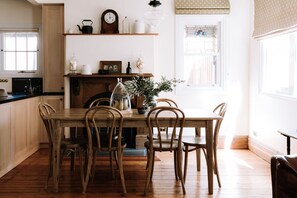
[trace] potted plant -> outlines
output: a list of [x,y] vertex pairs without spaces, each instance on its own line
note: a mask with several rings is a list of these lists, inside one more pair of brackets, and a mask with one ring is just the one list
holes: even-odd
[[139,77],[141,76],[138,76],[134,77],[130,80],[124,82],[125,87],[131,97],[138,96],[144,96],[144,100],[143,107],[145,108],[157,106],[156,105],[154,98],[158,96],[160,92],[169,92],[173,91],[174,82],[173,80],[169,80],[162,76],[160,82],[156,82],[153,80],[149,78]]

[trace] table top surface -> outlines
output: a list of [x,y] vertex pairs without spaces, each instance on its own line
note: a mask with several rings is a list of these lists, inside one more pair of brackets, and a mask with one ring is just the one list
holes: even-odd
[[[85,112],[89,109],[83,108],[72,108],[68,109],[64,109],[57,112],[46,117],[45,116],[46,119],[61,120],[84,120]],[[216,114],[211,111],[200,109],[182,109],[185,114],[186,119],[189,120],[195,121],[196,120],[218,120],[222,119],[222,117]],[[146,120],[147,116],[147,114],[139,114],[136,109],[132,109],[132,112],[124,112],[123,115],[124,116],[124,120]],[[169,115],[164,115],[164,118],[168,118],[171,116]]]
[[279,133],[285,136],[295,138],[293,139],[297,139],[297,131],[278,131]]

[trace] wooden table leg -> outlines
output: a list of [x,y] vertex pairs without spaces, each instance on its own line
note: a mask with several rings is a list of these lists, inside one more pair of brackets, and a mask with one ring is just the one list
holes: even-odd
[[206,124],[206,143],[207,159],[207,163],[208,181],[208,188],[210,196],[212,193],[213,195],[213,122],[212,120],[208,120]]
[[[199,148],[200,149],[196,149],[196,161],[197,171],[200,171],[201,169],[201,149]],[[200,128],[195,128],[196,137],[197,136],[199,136],[200,138],[201,134],[201,128],[199,127]]]
[[56,120],[54,121],[53,122],[53,150],[52,154],[53,162],[53,178],[54,192],[58,192],[59,179],[60,167],[60,153],[61,135],[62,131],[61,133],[60,121]]

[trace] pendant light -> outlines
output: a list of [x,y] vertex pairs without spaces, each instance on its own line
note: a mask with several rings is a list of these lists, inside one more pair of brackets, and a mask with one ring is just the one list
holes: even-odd
[[157,7],[161,5],[161,3],[157,0],[151,0],[149,3],[149,5],[153,7]]
[[159,0],[151,0],[148,4],[150,7],[150,9],[144,13],[144,17],[147,22],[149,28],[148,28],[149,33],[156,33],[157,29],[158,26],[163,19],[164,19],[165,15],[161,8],[160,9],[161,3]]

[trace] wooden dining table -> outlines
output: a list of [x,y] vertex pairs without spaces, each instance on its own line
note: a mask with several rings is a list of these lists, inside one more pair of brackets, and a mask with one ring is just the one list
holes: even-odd
[[[68,109],[63,109],[44,118],[47,119],[51,119],[53,123],[54,130],[53,131],[53,150],[52,154],[53,162],[53,177],[54,191],[58,192],[59,185],[60,159],[60,150],[61,138],[63,134],[63,127],[85,127],[85,112],[88,110],[84,108],[70,108]],[[206,149],[208,154],[207,158],[208,186],[209,194],[213,194],[213,121],[222,119],[222,117],[216,114],[209,110],[195,109],[182,109],[185,114],[185,120],[184,127],[189,127],[198,129],[205,128],[206,144],[207,144]],[[146,127],[146,120],[147,114],[138,114],[137,109],[133,109],[133,112],[128,113],[124,113],[124,119],[123,128]],[[170,115],[163,115],[164,119],[162,119],[163,125],[169,126],[172,124]],[[199,160],[199,164],[201,159],[196,159]]]

